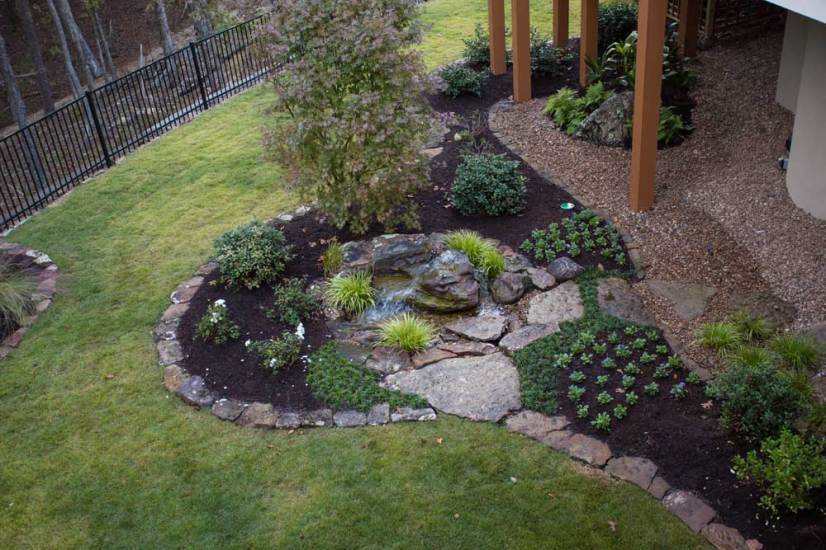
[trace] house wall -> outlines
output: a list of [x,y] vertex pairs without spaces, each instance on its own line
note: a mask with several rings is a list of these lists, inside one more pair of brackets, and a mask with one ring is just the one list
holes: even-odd
[[820,219],[826,219],[826,24],[805,17],[805,46],[799,80],[799,86],[795,108],[795,121],[786,182],[791,198],[799,207]]
[[776,94],[776,103],[795,113],[807,40],[808,18],[793,12],[788,12],[786,20],[784,38]]

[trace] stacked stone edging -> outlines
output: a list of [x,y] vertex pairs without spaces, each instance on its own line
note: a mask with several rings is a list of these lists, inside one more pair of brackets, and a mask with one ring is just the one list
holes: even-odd
[[23,259],[28,260],[28,265],[22,265],[22,269],[35,269],[39,271],[36,277],[37,286],[33,294],[33,298],[36,304],[34,313],[21,321],[20,327],[6,337],[0,344],[0,359],[4,358],[19,345],[29,328],[36,321],[37,317],[51,305],[53,296],[56,291],[59,271],[57,266],[48,255],[35,249],[21,245],[2,241],[0,245],[0,254],[4,257],[12,257],[18,260]]

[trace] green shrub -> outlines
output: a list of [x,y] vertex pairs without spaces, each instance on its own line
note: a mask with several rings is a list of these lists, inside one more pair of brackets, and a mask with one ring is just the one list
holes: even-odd
[[769,341],[769,346],[780,358],[781,363],[786,367],[790,369],[804,372],[816,370],[820,366],[823,356],[823,352],[818,342],[812,337],[795,334],[783,334],[776,336]]
[[227,309],[225,300],[218,299],[208,306],[207,310],[196,325],[196,335],[197,337],[215,344],[222,344],[228,341],[237,339],[240,335],[240,330],[237,324],[230,319]]
[[669,145],[682,138],[690,132],[691,127],[685,123],[680,115],[674,111],[672,107],[664,106],[660,108],[658,127],[658,142],[663,145]]
[[745,342],[761,341],[770,337],[774,331],[774,327],[772,323],[766,319],[755,317],[744,311],[739,311],[733,316],[731,321],[735,326],[741,335],[741,339]]
[[[490,65],[489,35],[481,23],[477,23],[475,27],[473,37],[468,39],[463,39],[464,47],[463,56],[467,62],[472,65],[484,67]],[[506,63],[511,64],[511,53],[509,49],[506,52]]]
[[276,103],[272,111],[280,121],[269,126],[267,145],[274,159],[287,169],[302,196],[318,200],[319,208],[334,226],[362,234],[374,220],[389,230],[399,226],[418,227],[416,204],[410,197],[427,185],[427,164],[419,152],[431,125],[431,111],[424,94],[428,85],[419,45],[422,35],[418,4],[407,0],[276,0],[262,38],[272,63],[281,67],[272,74]]
[[483,153],[465,155],[456,171],[456,175],[451,188],[451,204],[463,215],[483,214],[493,216],[517,213],[524,209],[527,190],[525,183],[526,178],[518,172],[520,162],[508,159],[505,155]]
[[343,265],[344,259],[344,253],[343,246],[338,242],[336,238],[334,238],[328,245],[322,257],[322,265],[325,275],[329,277],[338,273]]
[[266,314],[271,319],[285,323],[291,326],[296,326],[304,320],[310,317],[319,308],[316,299],[304,290],[304,281],[299,278],[291,278],[275,288],[273,307],[266,310]]
[[562,73],[568,65],[571,58],[570,52],[563,47],[557,47],[551,43],[548,37],[542,36],[536,28],[532,27],[530,33],[530,51],[531,73],[535,75],[558,75]]
[[349,274],[340,274],[329,281],[324,293],[326,301],[332,306],[350,315],[358,316],[375,303],[375,290],[371,287],[372,277],[369,273],[359,271]]
[[549,97],[543,112],[552,118],[556,125],[570,135],[574,134],[588,115],[595,110],[611,96],[612,92],[605,89],[602,83],[595,83],[588,87],[582,97],[578,97],[575,91],[566,87],[559,89],[556,93]]
[[505,259],[501,252],[481,237],[478,233],[468,230],[457,230],[447,234],[444,242],[447,247],[464,253],[473,265],[487,277],[492,279],[499,275],[505,269]]
[[258,355],[262,366],[275,372],[296,362],[299,358],[303,342],[303,337],[299,334],[284,332],[280,337],[262,341],[247,341],[246,346],[248,350]]
[[252,289],[271,281],[280,275],[292,257],[292,247],[288,245],[282,232],[260,221],[254,221],[226,232],[215,240],[216,258],[223,282],[233,287],[244,287]]
[[418,352],[424,350],[436,335],[436,330],[431,323],[410,313],[403,314],[383,322],[379,329],[381,345],[400,349],[410,352]]
[[718,351],[724,351],[736,348],[741,342],[741,336],[736,326],[730,323],[722,322],[705,323],[699,330],[697,336],[697,342],[702,345]]
[[470,94],[482,97],[482,85],[487,81],[489,74],[487,71],[476,71],[462,64],[452,64],[443,68],[440,74],[446,85],[445,94],[451,97],[455,98],[462,95]]
[[724,426],[742,432],[748,436],[759,439],[775,435],[788,426],[807,409],[808,402],[788,377],[779,372],[773,366],[760,364],[752,366],[729,365],[711,384],[713,394],[718,396],[721,402],[721,420]]
[[601,3],[599,7],[598,24],[598,51],[603,52],[612,43],[623,40],[631,33],[637,29],[637,3],[625,0],[616,0],[606,3]]
[[521,244],[520,249],[524,252],[533,256],[536,260],[550,262],[559,256],[576,257],[584,251],[599,253],[604,257],[612,260],[620,265],[625,265],[627,260],[623,247],[620,235],[613,226],[601,219],[593,212],[589,210],[583,210],[571,216],[563,219],[561,223],[553,223],[548,226],[547,230],[539,229],[531,231],[531,237]]
[[33,299],[33,294],[36,289],[36,285],[21,273],[4,264],[0,264],[0,332],[6,333],[16,329],[25,317],[33,314],[35,310],[35,303]]
[[362,364],[357,364],[338,352],[335,343],[331,342],[323,346],[310,357],[306,380],[314,396],[328,405],[339,409],[347,408],[365,411],[378,404],[387,403],[393,408],[404,407],[422,408],[427,406],[427,402],[417,396],[384,389],[379,384],[380,374]]
[[815,438],[805,439],[788,430],[784,430],[775,438],[768,438],[761,442],[760,452],[752,450],[744,456],[736,456],[733,461],[733,467],[738,478],[750,480],[756,483],[764,493],[760,500],[760,505],[775,515],[783,511],[794,513],[813,507],[812,494],[826,484],[826,456],[824,456],[824,441]]

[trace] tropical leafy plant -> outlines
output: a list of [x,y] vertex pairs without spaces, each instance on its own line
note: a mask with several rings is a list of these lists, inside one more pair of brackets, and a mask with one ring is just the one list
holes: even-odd
[[359,315],[375,303],[375,291],[372,287],[372,277],[368,272],[358,271],[348,274],[339,274],[328,282],[324,292],[325,300],[332,306],[350,315]]
[[400,349],[410,352],[418,352],[424,350],[436,335],[436,329],[431,323],[409,312],[406,312],[382,323],[379,328],[380,344],[386,346]]
[[660,110],[658,126],[658,143],[665,145],[669,145],[679,140],[691,131],[691,127],[685,123],[681,116],[672,109],[674,108],[667,106],[662,106]]
[[598,51],[603,52],[610,44],[624,39],[637,28],[637,3],[626,0],[614,0],[606,3],[600,3],[599,7],[598,22]]

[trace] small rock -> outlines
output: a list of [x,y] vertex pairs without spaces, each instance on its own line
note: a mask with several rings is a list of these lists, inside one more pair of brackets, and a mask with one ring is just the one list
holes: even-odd
[[750,539],[746,540],[746,547],[750,550],[762,550],[764,546],[758,540],[754,539]]
[[389,374],[412,368],[413,366],[409,353],[397,349],[386,347],[376,347],[366,362],[366,366],[374,370],[383,374]]
[[445,329],[449,331],[472,340],[483,341],[494,341],[499,339],[504,332],[508,321],[507,317],[498,315],[496,316],[483,316],[464,318],[446,325]]
[[527,273],[533,286],[540,290],[547,290],[553,287],[556,283],[556,278],[546,270],[541,268],[532,268],[527,269],[526,273]]
[[572,321],[580,318],[585,314],[578,286],[574,281],[568,281],[550,290],[533,297],[529,302],[528,324],[559,324],[565,321]]
[[432,159],[442,153],[443,149],[442,147],[436,147],[432,148],[422,149],[421,153],[429,159]]
[[650,485],[647,489],[650,494],[659,500],[663,498],[667,492],[671,489],[670,485],[666,482],[664,478],[657,476],[652,481]]
[[273,428],[277,425],[278,416],[272,405],[258,402],[254,402],[247,407],[236,421],[239,425],[257,428]]
[[180,385],[176,392],[180,396],[182,400],[191,405],[198,407],[210,407],[215,400],[214,394],[206,387],[205,382],[201,376],[192,376]]
[[390,411],[389,404],[384,403],[373,406],[367,414],[367,423],[370,425],[379,425],[388,423],[390,419]]
[[669,493],[664,497],[662,501],[665,507],[684,522],[696,533],[701,531],[716,516],[716,512],[704,502],[692,494],[686,491],[677,490]]
[[747,550],[746,540],[737,530],[719,523],[711,523],[702,529],[701,534],[718,550]]
[[399,409],[391,414],[391,422],[410,421],[429,421],[436,420],[437,416],[435,411],[430,407],[416,409],[408,407],[400,407]]
[[189,376],[182,368],[177,365],[169,365],[164,368],[164,386],[171,392],[177,392],[181,385],[187,380]]
[[569,420],[564,416],[557,416],[549,417],[543,414],[533,411],[523,410],[507,418],[506,423],[508,430],[522,434],[534,439],[541,441],[552,432],[562,430],[570,424]]
[[510,304],[519,300],[527,290],[529,278],[526,274],[506,271],[495,278],[490,287],[494,302],[501,304]]
[[332,425],[333,421],[333,413],[331,409],[316,409],[318,410],[309,411],[302,414],[301,423],[302,426],[318,427]]
[[294,429],[299,428],[302,424],[302,418],[298,413],[292,412],[282,412],[278,414],[276,422],[276,428],[283,429]]
[[333,421],[336,426],[341,427],[353,427],[366,425],[367,421],[367,416],[365,413],[353,410],[345,410],[341,411],[338,411],[334,414]]
[[505,272],[517,273],[518,272],[523,272],[532,267],[530,260],[522,254],[516,253],[512,251],[506,251],[505,256]]
[[573,279],[583,272],[584,268],[574,261],[566,256],[562,256],[554,260],[549,264],[548,269],[549,273],[556,279],[554,280],[561,282]]
[[176,319],[166,322],[160,322],[155,328],[153,332],[156,341],[159,340],[173,340],[177,339],[177,330],[180,324],[180,319]]
[[243,403],[234,399],[223,398],[214,402],[212,406],[212,413],[217,417],[223,420],[234,422],[243,412],[245,407]]
[[169,365],[181,362],[184,359],[183,352],[179,343],[177,340],[160,340],[156,343],[159,356],[159,362],[161,366]]
[[491,354],[497,352],[497,347],[488,343],[461,340],[453,342],[448,342],[437,345],[440,350],[446,351],[458,356],[478,356]]
[[414,368],[418,368],[449,358],[455,357],[455,354],[437,347],[427,349],[423,352],[418,353],[412,357],[412,363]]
[[499,347],[507,353],[512,354],[526,347],[537,340],[555,333],[559,331],[559,325],[555,323],[537,324],[528,325],[508,334],[500,340]]
[[646,490],[649,488],[657,470],[657,466],[651,461],[647,459],[639,457],[626,457],[615,458],[609,461],[605,469],[610,474],[620,479],[633,483]]

